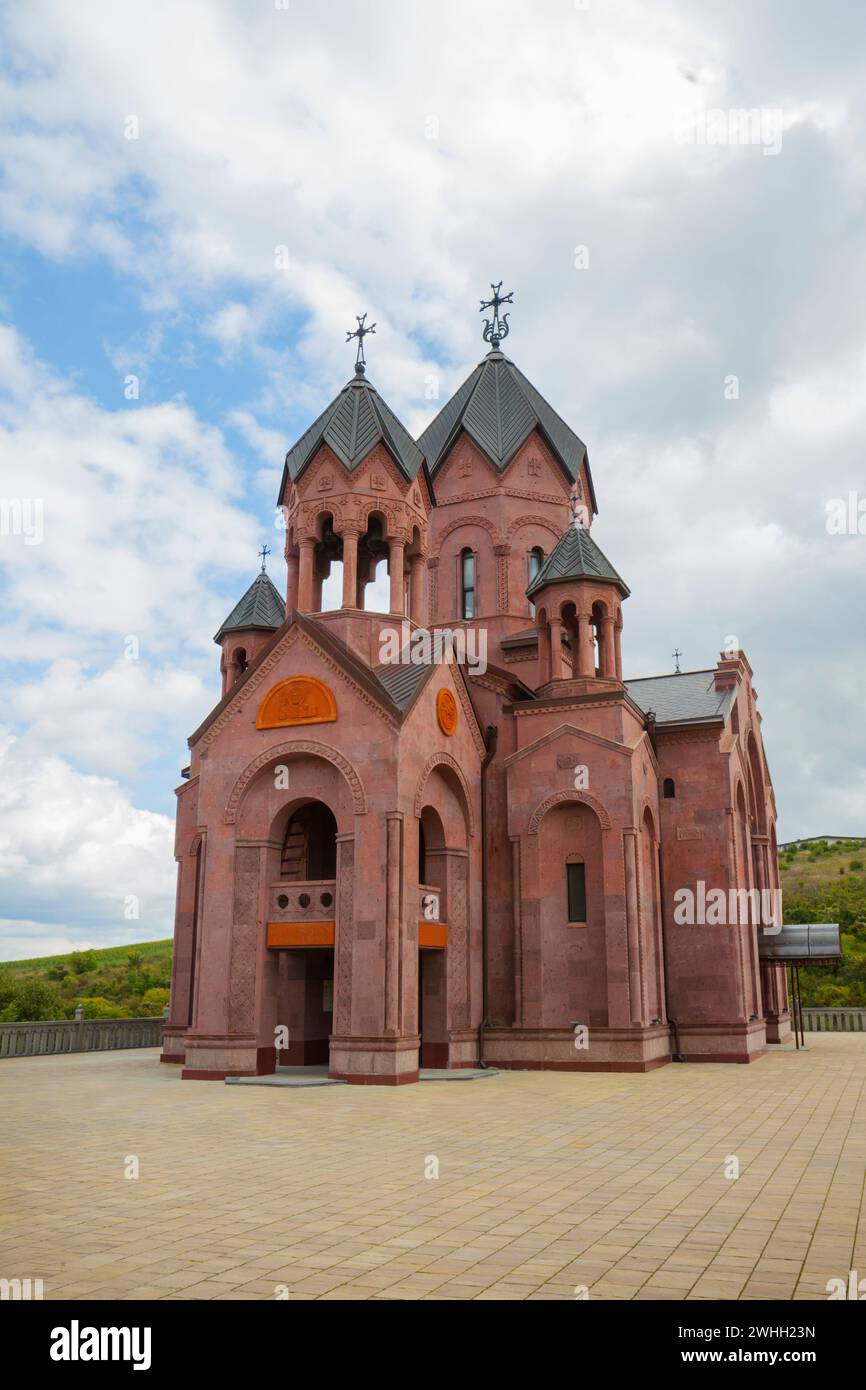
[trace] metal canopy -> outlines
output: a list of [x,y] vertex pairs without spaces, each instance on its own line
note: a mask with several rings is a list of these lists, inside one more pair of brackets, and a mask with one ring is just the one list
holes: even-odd
[[759,933],[759,954],[760,960],[795,965],[810,965],[840,961],[843,959],[838,924],[823,924],[786,924],[777,934]]

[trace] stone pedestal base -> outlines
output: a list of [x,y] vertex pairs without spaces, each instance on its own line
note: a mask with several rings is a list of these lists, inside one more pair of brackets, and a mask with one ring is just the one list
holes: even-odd
[[767,1053],[767,1039],[764,1020],[738,1024],[694,1025],[679,1023],[677,1028],[678,1050],[687,1062],[724,1062],[746,1063],[754,1061]]
[[188,1029],[186,1025],[177,1025],[165,1024],[163,1031],[163,1048],[160,1058],[161,1063],[183,1064],[185,1060],[185,1040]]
[[401,1038],[332,1037],[330,1041],[330,1056],[329,1077],[353,1084],[398,1085],[416,1083],[419,1078],[419,1049],[420,1041],[419,1037]]
[[614,1029],[610,1028],[589,1028],[588,1047],[576,1048],[574,1029],[544,1029],[498,1028],[485,1030],[483,1034],[483,1059],[498,1068],[549,1070],[644,1072],[670,1062],[670,1030],[666,1024],[649,1028]]
[[790,1016],[786,1014],[779,1016],[769,1016],[765,1018],[766,1034],[767,1043],[783,1044],[795,1041]]
[[186,1033],[185,1064],[181,1079],[212,1080],[223,1080],[228,1076],[250,1076],[267,1074],[274,1071],[276,1057],[274,1047],[260,1047],[254,1036],[225,1034],[211,1035]]

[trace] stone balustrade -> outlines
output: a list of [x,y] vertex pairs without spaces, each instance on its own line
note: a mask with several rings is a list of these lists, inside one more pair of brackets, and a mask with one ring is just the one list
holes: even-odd
[[803,1008],[804,1031],[859,1031],[866,1031],[866,1008],[813,1008]]
[[28,1022],[0,1023],[0,1059],[28,1056],[159,1046],[162,1042],[164,1019],[160,1017],[105,1019],[86,1019],[78,1017],[72,1020],[51,1020]]

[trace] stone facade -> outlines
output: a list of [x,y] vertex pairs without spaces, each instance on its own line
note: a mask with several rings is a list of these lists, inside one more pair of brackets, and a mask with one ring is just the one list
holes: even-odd
[[[442,414],[452,433],[433,427],[415,443],[360,373],[290,453],[279,498],[286,520],[285,621],[263,617],[282,601],[262,575],[219,632],[223,698],[190,740],[191,761],[177,795],[178,892],[171,1008],[163,1058],[196,1080],[271,1072],[277,1064],[322,1065],[349,1082],[397,1085],[417,1081],[421,1066],[647,1070],[672,1059],[750,1061],[790,1035],[784,971],[760,963],[757,920],[682,922],[682,897],[778,888],[772,787],[764,755],[751,669],[743,653],[724,654],[710,671],[625,682],[622,670],[624,584],[594,543],[594,491],[584,448],[559,418],[538,410],[506,457],[483,443],[505,405],[498,388],[460,415],[460,392]],[[483,660],[455,663],[445,650],[413,663],[410,653],[423,630],[486,642]],[[382,559],[389,565],[389,613],[366,611],[365,590]],[[322,584],[336,562],[342,565],[342,605],[322,612]],[[476,371],[506,372],[512,365],[496,351]]]

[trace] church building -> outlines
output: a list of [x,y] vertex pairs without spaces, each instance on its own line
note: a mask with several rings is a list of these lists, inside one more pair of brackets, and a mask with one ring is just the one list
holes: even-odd
[[[217,632],[223,696],[190,738],[191,760],[176,794],[178,884],[171,1002],[162,1061],[182,1064],[185,1079],[215,1079],[271,1073],[278,1066],[321,1066],[348,1083],[415,1083],[421,1069],[474,1067],[644,1071],[670,1062],[751,1062],[791,1035],[784,965],[760,959],[767,903],[778,888],[774,801],[751,667],[742,651],[727,651],[708,669],[626,679],[628,584],[595,539],[597,502],[586,446],[501,347],[509,326],[496,285],[483,333],[490,350],[416,440],[367,378],[361,317],[354,376],[287,453],[277,502],[285,521],[286,592],[279,592],[263,568]],[[331,590],[341,574],[339,606],[325,607],[322,593]]]

